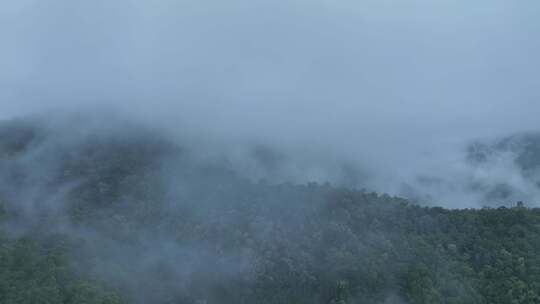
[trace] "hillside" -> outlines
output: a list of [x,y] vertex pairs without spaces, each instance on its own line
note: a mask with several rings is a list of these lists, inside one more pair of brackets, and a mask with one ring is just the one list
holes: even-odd
[[[524,207],[451,210],[438,207],[420,207],[398,197],[313,183],[301,185],[254,182],[240,176],[222,160],[201,159],[187,146],[156,130],[127,122],[106,123],[85,121],[52,123],[39,119],[4,121],[0,126],[0,303],[191,303],[195,304],[260,303],[427,303],[482,303],[489,304],[540,303],[540,210]],[[473,158],[482,162],[482,153]]]

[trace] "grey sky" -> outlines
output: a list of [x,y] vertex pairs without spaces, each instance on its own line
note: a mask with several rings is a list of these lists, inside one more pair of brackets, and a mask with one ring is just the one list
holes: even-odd
[[355,155],[386,165],[406,162],[411,157],[469,137],[490,136],[537,128],[540,107],[540,2],[532,0],[517,1],[497,0],[486,1],[370,0],[365,1],[305,0],[276,1],[264,0],[203,0],[119,1],[17,0],[0,3],[0,116],[8,117],[51,108],[108,105],[131,111],[147,119],[201,131],[223,139],[253,138],[283,143],[305,143],[351,157]]
[[52,105],[82,103],[158,104],[161,109],[174,106],[180,112],[193,112],[221,120],[249,116],[256,122],[267,124],[276,119],[285,124],[300,119],[299,127],[322,123],[338,124],[342,127],[354,126],[364,119],[386,122],[398,120],[438,126],[443,123],[476,124],[490,120],[503,119],[515,127],[522,126],[535,116],[531,110],[538,102],[538,82],[540,78],[540,4],[535,1],[421,1],[417,0],[327,1],[272,1],[262,0],[208,1],[102,1],[77,2],[62,0],[22,0],[4,2],[0,7],[2,47],[1,97],[8,113],[26,112]]

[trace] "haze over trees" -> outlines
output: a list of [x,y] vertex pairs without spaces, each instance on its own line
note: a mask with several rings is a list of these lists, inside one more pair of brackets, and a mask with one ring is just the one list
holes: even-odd
[[536,0],[285,0],[90,0],[0,0],[0,304],[540,304],[540,93],[540,1]]
[[[131,121],[103,118],[54,120],[44,117],[32,117],[1,122],[0,130],[0,303],[18,304],[23,303],[219,303],[486,303],[540,303],[540,210],[510,203],[507,207],[458,210],[419,206],[403,198],[318,183],[297,184],[256,181],[238,174],[225,159],[200,157],[200,152],[166,133]],[[279,161],[267,151],[255,149],[267,166]],[[480,147],[470,154],[472,161],[484,162],[487,149]],[[527,164],[535,158],[527,153]]]

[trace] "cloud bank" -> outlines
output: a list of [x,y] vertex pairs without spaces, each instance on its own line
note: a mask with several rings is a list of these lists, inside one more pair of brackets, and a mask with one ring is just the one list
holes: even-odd
[[[54,113],[63,109],[82,112],[113,108],[143,121],[189,137],[205,151],[219,150],[235,161],[238,170],[254,177],[296,182],[329,181],[404,195],[429,197],[446,206],[477,206],[479,198],[470,194],[461,181],[486,173],[466,162],[466,143],[477,138],[493,138],[526,130],[538,130],[540,50],[538,13],[540,6],[536,1],[452,1],[396,0],[374,1],[244,1],[97,1],[78,3],[62,0],[7,1],[0,5],[0,34],[3,46],[0,52],[0,116],[6,118],[40,112]],[[520,174],[511,162],[494,168],[504,183],[518,183]]]

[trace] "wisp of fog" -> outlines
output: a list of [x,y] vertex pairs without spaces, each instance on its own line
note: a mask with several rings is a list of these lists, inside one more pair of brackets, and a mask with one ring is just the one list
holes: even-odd
[[0,116],[4,118],[20,117],[34,113],[85,112],[103,108],[121,113],[187,139],[210,157],[224,157],[231,161],[235,170],[255,180],[302,183],[318,181],[396,194],[430,204],[451,207],[473,207],[507,204],[515,200],[525,200],[533,206],[539,201],[536,174],[524,173],[517,159],[524,148],[509,148],[493,153],[481,163],[470,162],[470,146],[481,140],[485,149],[514,134],[538,130],[537,115],[540,111],[538,84],[540,65],[539,14],[540,4],[534,1],[429,1],[425,0],[311,1],[297,0],[281,2],[264,0],[204,1],[94,1],[81,3],[63,0],[4,1],[0,6],[0,66]]
[[540,3],[536,0],[436,0],[286,0],[117,0],[7,0],[0,2],[0,303],[29,303],[184,303],[189,304],[374,303],[536,303],[539,298],[538,228],[540,197]]

